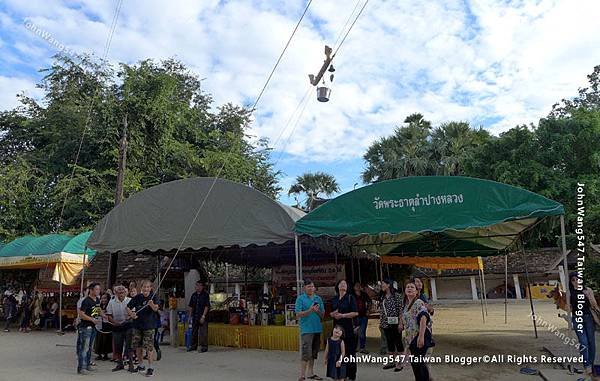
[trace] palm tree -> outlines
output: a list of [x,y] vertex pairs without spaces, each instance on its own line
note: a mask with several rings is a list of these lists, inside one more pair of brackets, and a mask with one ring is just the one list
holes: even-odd
[[329,196],[340,191],[340,188],[337,182],[333,176],[322,172],[311,173],[307,172],[297,177],[295,183],[290,188],[287,195],[298,195],[304,193],[307,197],[305,207],[308,211],[312,210],[316,200],[318,199],[320,194],[323,194]]
[[432,148],[434,160],[436,161],[436,174],[441,175],[463,175],[465,163],[471,160],[475,147],[486,141],[490,134],[483,130],[472,130],[467,122],[449,122],[443,124],[432,133]]
[[370,146],[363,158],[367,163],[367,167],[362,175],[363,181],[367,183],[409,176],[428,175],[432,174],[433,163],[429,139],[431,127],[431,123],[424,119],[423,115],[417,113],[409,116],[404,120],[405,126],[396,128],[393,135],[379,140]]

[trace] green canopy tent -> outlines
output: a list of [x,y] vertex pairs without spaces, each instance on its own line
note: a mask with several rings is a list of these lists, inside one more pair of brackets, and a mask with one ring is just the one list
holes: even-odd
[[51,234],[40,236],[26,236],[20,237],[0,247],[0,269],[17,269],[21,270],[38,269],[54,266],[54,273],[52,279],[59,283],[59,299],[60,315],[59,324],[62,329],[62,284],[71,285],[75,281],[78,274],[83,271],[87,262],[96,252],[86,247],[86,243],[92,231],[73,236],[62,234]]
[[[566,248],[564,242],[564,208],[561,204],[529,191],[509,185],[487,180],[456,176],[425,176],[421,177],[409,177],[375,183],[339,196],[318,208],[295,223],[296,241],[299,236],[322,237],[334,237],[346,244],[351,250],[372,252],[382,255],[397,255],[458,257],[497,255],[521,242],[524,233],[543,221],[560,219],[563,242],[563,252],[566,272]],[[531,307],[533,313],[533,303],[530,299]]]

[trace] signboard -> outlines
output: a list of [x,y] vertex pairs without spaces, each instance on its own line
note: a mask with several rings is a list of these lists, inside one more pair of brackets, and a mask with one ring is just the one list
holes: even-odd
[[285,307],[285,325],[288,326],[298,326],[298,321],[296,318],[295,308],[295,304],[286,304]]
[[[307,278],[312,280],[318,288],[330,286],[334,286],[337,280],[345,278],[344,266],[342,264],[338,264],[336,270],[336,266],[333,262],[328,264],[303,266],[302,272],[303,278]],[[296,285],[296,270],[295,266],[286,265],[273,268],[273,284],[276,286]]]

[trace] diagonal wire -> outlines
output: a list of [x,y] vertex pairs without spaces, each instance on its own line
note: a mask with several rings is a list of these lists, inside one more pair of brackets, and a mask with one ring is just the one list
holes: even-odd
[[272,77],[282,58],[291,42],[291,41],[299,27],[300,24],[308,10],[313,0],[309,0],[299,20],[296,25],[285,46],[276,62],[269,75],[255,102],[251,108],[251,112],[255,112],[254,111],[269,83]]
[[360,17],[368,3],[369,3],[369,0],[366,0],[359,12],[347,31],[340,43],[335,50],[332,56],[333,58],[336,55],[340,48],[343,44],[348,36],[350,32]]
[[[170,269],[177,256],[181,250],[190,232],[213,189],[223,170],[226,164],[225,159],[216,174],[203,200],[187,230],[182,240],[170,261],[165,271],[166,274]],[[291,42],[291,41],[299,27],[300,24],[307,12],[313,0],[309,0],[306,7],[303,12],[284,48],[269,75],[250,111],[250,114],[254,113],[259,102],[271,79],[283,56]],[[285,131],[291,120],[291,117],[284,129],[282,129],[274,144],[275,146]],[[164,276],[158,283],[156,288],[153,292],[152,297],[157,293],[165,277]],[[304,97],[296,108],[297,111],[306,96]]]
[[[54,232],[58,232],[61,228],[64,212],[69,194],[71,190],[71,187],[81,152],[85,135],[89,127],[93,108],[94,102],[100,91],[100,84],[98,83],[95,91],[88,105],[88,111],[86,119],[79,143],[75,158],[73,164],[72,170],[68,179],[66,191],[61,208],[57,225]],[[118,0],[112,22],[109,31],[105,45],[101,65],[105,65],[115,31],[123,0]]]

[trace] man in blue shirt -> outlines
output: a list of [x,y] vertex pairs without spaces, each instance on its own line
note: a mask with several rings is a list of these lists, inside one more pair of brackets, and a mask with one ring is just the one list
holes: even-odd
[[324,312],[324,305],[322,300],[319,296],[315,294],[315,284],[307,278],[304,282],[304,292],[297,297],[295,307],[296,316],[299,320],[302,347],[301,352],[301,365],[300,380],[305,380],[306,373],[311,374],[307,379],[322,380],[322,378],[314,374],[314,362],[317,358],[318,352],[320,348],[320,336],[322,332],[322,326],[321,322]]

